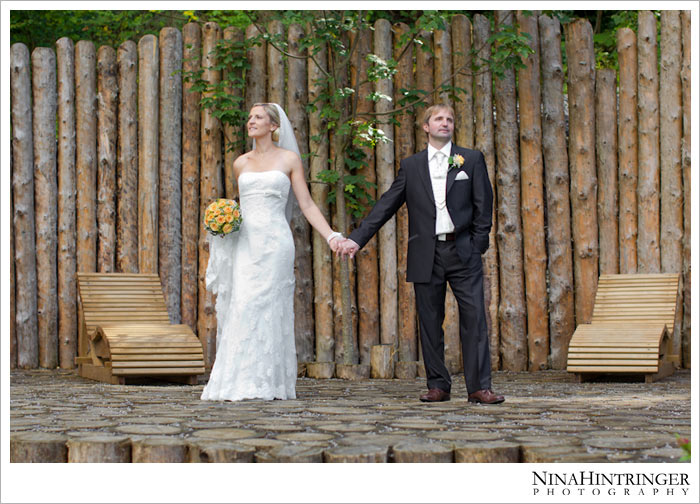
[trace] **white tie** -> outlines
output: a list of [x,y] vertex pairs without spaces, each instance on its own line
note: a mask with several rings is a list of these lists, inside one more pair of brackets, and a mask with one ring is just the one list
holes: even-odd
[[445,162],[445,154],[440,151],[436,151],[434,155],[435,162],[434,166],[435,170],[435,178],[446,178],[447,174],[447,167]]

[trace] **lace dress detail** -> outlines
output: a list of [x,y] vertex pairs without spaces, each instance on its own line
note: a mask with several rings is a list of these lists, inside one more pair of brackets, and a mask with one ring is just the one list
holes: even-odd
[[215,362],[208,382],[200,398],[207,400],[239,400],[249,398],[274,399],[294,399],[297,369],[294,333],[294,247],[292,234],[285,216],[285,209],[290,191],[290,180],[283,172],[274,170],[263,172],[243,172],[238,179],[243,222],[240,231],[223,237],[209,236],[210,254],[206,275],[206,287],[216,295],[217,347]]

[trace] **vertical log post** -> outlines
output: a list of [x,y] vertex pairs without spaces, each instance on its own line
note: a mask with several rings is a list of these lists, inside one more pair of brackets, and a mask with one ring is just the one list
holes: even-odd
[[524,61],[525,67],[518,70],[518,85],[520,129],[521,185],[524,265],[527,319],[528,357],[528,370],[542,370],[548,368],[549,340],[546,269],[547,263],[547,255],[545,246],[544,199],[540,83],[540,60],[537,15],[524,15],[520,10],[516,16],[520,33],[528,33],[530,37],[528,44],[533,51]]
[[95,74],[96,54],[94,44],[88,41],[80,41],[75,45],[76,97],[76,146],[77,210],[77,270],[81,272],[96,272],[96,108],[96,78]]
[[[483,153],[486,162],[489,178],[494,189],[494,200],[492,216],[493,223],[489,236],[489,248],[482,258],[482,263],[484,270],[484,297],[487,314],[487,324],[489,331],[489,339],[491,366],[493,370],[500,369],[500,335],[498,313],[500,301],[498,251],[496,238],[497,226],[497,218],[496,211],[498,207],[497,201],[494,138],[492,80],[492,73],[485,67],[481,67],[476,75],[475,80],[474,114],[475,120],[475,148]],[[473,33],[474,41],[473,45],[479,60],[491,60],[491,45],[488,41],[491,34],[490,21],[485,17],[477,13],[474,17]]]
[[[315,111],[308,115],[309,125],[309,148],[310,154],[309,163],[311,186],[310,190],[313,200],[330,223],[330,213],[327,198],[329,189],[327,185],[318,181],[319,172],[328,168],[329,144],[326,124],[320,113],[323,103],[317,100],[324,87],[319,82],[323,77],[322,71],[327,71],[327,53],[324,47],[308,65],[308,102],[314,105]],[[315,344],[315,362],[334,362],[333,295],[332,254],[324,238],[317,233],[311,233],[312,244],[314,304]]]
[[[182,244],[181,266],[181,322],[197,331],[198,291],[198,282],[194,281],[198,274],[198,256],[200,229],[201,225],[199,193],[200,187],[200,131],[201,115],[199,107],[200,93],[192,90],[193,82],[183,82],[182,105]],[[183,40],[183,69],[185,73],[195,72],[200,68],[201,58],[201,31],[198,23],[188,23],[182,28]]]
[[181,146],[182,130],[182,61],[183,45],[182,34],[177,28],[163,28],[159,35],[160,68],[159,139],[159,187],[158,234],[159,238],[158,255],[158,270],[163,288],[165,301],[171,322],[179,324],[181,320],[181,221],[182,186],[181,182],[182,168]]
[[659,110],[657,49],[656,36],[657,32],[656,17],[651,11],[640,11],[638,17],[638,159],[638,273],[660,273],[659,225],[660,221],[659,210],[660,171],[659,152]]
[[[497,118],[495,137],[496,152],[498,152],[497,173],[498,212],[497,239],[500,264],[500,284],[502,288],[499,307],[502,362],[503,369],[515,371],[527,370],[528,353],[526,330],[523,267],[523,242],[520,211],[520,175],[516,102],[515,75],[514,70],[507,69],[502,79],[495,79],[494,92]],[[496,26],[515,23],[515,19],[512,11],[496,11]]]
[[[276,103],[285,110],[285,64],[283,54],[272,44],[267,44],[267,102]],[[284,39],[284,27],[281,21],[274,20],[269,23],[267,30],[270,36],[275,37],[280,39]]]
[[[349,374],[363,366],[357,368],[347,365],[358,364],[359,357],[357,335],[357,325],[358,319],[355,277],[355,269],[357,262],[353,260],[334,258],[333,278],[335,346],[335,359],[337,363],[344,365]],[[341,183],[335,185],[336,191],[336,198],[332,210],[332,219],[336,230],[344,234],[348,233],[351,221],[345,202],[343,178],[348,174],[346,169],[343,139],[341,135],[330,134],[330,165],[340,176]],[[329,67],[334,68],[335,84],[341,88],[347,86],[350,78],[350,69],[346,66],[340,66],[338,60],[339,56],[336,51],[336,59],[332,60],[333,55],[329,53]],[[349,117],[350,109],[346,107],[338,111],[340,114],[339,123],[344,123]],[[349,47],[350,43],[347,36],[343,36],[340,41],[344,47]],[[338,372],[340,368],[336,365],[336,376],[340,377]]]
[[[452,80],[451,76],[452,72],[451,35],[448,26],[448,30],[435,30],[433,34],[434,60],[434,64],[433,68],[434,74],[434,82],[435,86],[440,86],[434,93],[435,103],[444,103],[452,106],[453,104],[449,91],[442,89],[442,86],[452,86]],[[418,72],[424,70],[417,68]]]
[[13,188],[15,249],[16,299],[17,366],[21,368],[37,368],[39,353],[37,334],[37,285],[35,234],[34,202],[33,143],[31,97],[30,54],[25,44],[17,43],[11,46],[11,73],[10,77],[13,168],[12,180]]
[[[95,48],[92,42],[80,41],[75,45],[76,99],[76,184],[77,188],[76,203],[77,247],[76,251],[78,272],[96,272],[96,266],[96,106],[96,78],[95,74],[96,56]],[[88,350],[86,341],[78,341],[78,355],[85,355]]]
[[[425,49],[422,45],[415,48],[415,67],[416,71],[415,80],[416,89],[427,92],[433,89],[434,85],[433,71],[434,63],[434,58],[432,52]],[[426,148],[428,143],[427,136],[422,127],[424,116],[424,109],[433,104],[433,100],[432,95],[426,96],[425,104],[419,105],[414,108],[415,112],[415,148],[411,155]],[[419,34],[419,38],[423,40],[431,40],[430,33],[422,30]]]
[[683,214],[684,218],[683,253],[683,310],[682,333],[682,362],[684,368],[690,368],[691,362],[691,278],[690,274],[691,262],[691,43],[691,11],[681,11],[681,28],[682,50],[681,75],[682,95],[682,116],[683,120],[681,156],[683,183]]
[[[203,216],[206,208],[212,200],[223,195],[222,170],[222,142],[220,121],[215,117],[210,109],[202,109],[201,114],[201,149],[200,200],[199,217]],[[206,289],[205,280],[209,254],[209,246],[206,232],[203,226],[199,224],[199,270],[198,274],[199,294],[198,335],[203,347],[206,368],[210,369],[214,362],[216,351],[216,331],[215,296]],[[221,31],[219,25],[209,21],[202,27],[202,66],[204,70],[203,79],[213,85],[219,84],[221,77],[221,71],[215,69],[217,62],[215,58],[214,50],[221,36]]]
[[[360,280],[357,284],[357,301],[359,313],[358,343],[359,355],[359,363],[364,364],[370,364],[370,353],[372,346],[379,344],[380,340],[379,309],[379,276],[378,253],[378,239],[373,237],[356,255],[357,276]],[[356,109],[360,120],[367,119],[361,115],[373,110],[372,102],[366,98],[371,91],[371,83],[367,82],[367,64],[366,55],[372,52],[372,32],[367,29],[351,37],[351,44],[357,44],[350,67],[351,87],[356,89]],[[367,165],[362,170],[358,170],[358,174],[363,174],[368,182],[377,183],[377,178],[374,153],[372,148],[363,148]],[[378,192],[370,187],[367,191],[372,199],[378,198]],[[360,202],[367,208],[363,216],[368,214],[370,207],[367,201]]]
[[547,204],[547,234],[549,289],[549,323],[551,366],[555,369],[564,369],[566,365],[569,341],[575,329],[569,189],[569,176],[563,92],[564,75],[561,50],[561,28],[558,19],[540,15],[539,26],[541,46],[542,88],[542,106],[543,150]]
[[617,33],[617,42],[619,73],[618,157],[619,171],[619,250],[620,260],[619,271],[623,274],[637,273],[637,174],[638,170],[637,95],[637,40],[635,32],[629,28],[620,28]]
[[[379,231],[378,235],[379,257],[379,285],[380,343],[393,346],[393,360],[397,361],[398,337],[397,258],[396,227],[396,217],[392,216]],[[377,195],[380,196],[388,190],[394,180],[394,129],[387,116],[378,116],[377,127],[382,130],[389,140],[387,143],[381,142],[376,145],[376,158]],[[385,61],[391,60],[392,55],[392,43],[391,24],[388,20],[380,19],[375,22],[374,29],[374,53]],[[389,97],[393,96],[394,91],[391,79],[383,79],[375,83],[375,91]],[[392,109],[392,103],[387,100],[383,99],[375,104],[375,113],[385,113]]]
[[129,273],[138,273],[138,135],[137,102],[138,95],[137,76],[138,50],[134,41],[126,41],[119,46],[117,53],[117,62],[119,70],[118,146],[117,163],[117,222],[116,265],[117,271]]
[[[459,309],[451,287],[448,285],[445,303],[445,318],[443,323],[444,339],[445,363],[450,373],[457,373],[462,371],[462,361],[459,322]],[[448,30],[435,30],[433,40],[435,54],[434,59],[434,85],[439,86],[452,86],[452,68],[451,37]],[[436,103],[442,103],[452,106],[453,102],[446,90],[438,89],[435,94]],[[416,68],[420,72],[424,70]]]
[[115,263],[116,235],[115,231],[116,203],[116,167],[118,94],[117,63],[116,53],[113,48],[106,46],[101,46],[97,53],[97,91],[98,95],[97,126],[97,222],[98,230],[97,269],[101,272],[115,272]]
[[[14,204],[13,200],[12,187],[10,187],[11,194],[10,199],[10,203],[11,207],[10,212],[10,251],[9,255],[10,263],[10,368],[13,369],[17,367],[17,344],[16,321],[16,299],[15,292],[16,288],[15,273],[15,258],[14,235]],[[11,155],[11,170],[13,170],[12,161]]]
[[[418,357],[418,330],[416,320],[415,293],[412,284],[406,281],[407,261],[407,245],[409,236],[408,223],[408,214],[406,205],[402,205],[396,215],[397,288],[398,292],[398,354],[399,362],[415,362]],[[405,23],[398,23],[393,26],[394,35],[393,50],[394,59],[397,59],[397,72],[394,77],[394,102],[396,105],[403,96],[399,89],[409,89],[414,85],[413,68],[413,42],[402,42],[402,36],[410,30]],[[401,160],[415,154],[414,118],[410,112],[404,112],[398,119],[400,124],[394,125],[394,172],[398,173]],[[415,379],[416,366],[398,364],[396,368],[397,378]],[[403,53],[405,44],[409,44]]]
[[57,186],[56,155],[56,123],[57,101],[56,78],[56,59],[53,49],[37,47],[32,53],[33,115],[32,119],[34,156],[34,186],[36,253],[37,283],[37,322],[39,349],[39,366],[46,368],[55,368],[58,363],[57,321],[58,317],[57,288]]
[[596,73],[595,98],[595,115],[596,155],[598,186],[598,193],[597,204],[599,235],[599,264],[600,274],[617,274],[619,269],[618,228],[618,215],[617,138],[616,89],[617,85],[616,72],[612,69],[599,69]]
[[576,300],[576,320],[577,324],[590,322],[597,285],[598,275],[598,242],[596,196],[595,143],[594,91],[595,59],[592,28],[586,20],[580,19],[566,25],[566,51],[568,64],[569,120],[569,154],[571,181],[572,229],[574,248],[574,273]]
[[[247,59],[250,64],[250,68],[246,71],[245,102],[246,110],[249,112],[253,104],[258,103],[265,102],[267,73],[266,70],[266,42],[262,41],[261,45],[251,45],[247,51]],[[260,35],[257,28],[253,23],[246,27],[245,34],[245,39],[251,39]],[[247,138],[246,145],[246,151],[252,149],[252,140]]]
[[[311,228],[295,200],[292,212],[291,224],[295,243],[295,294],[294,298],[295,324],[295,338],[298,362],[308,362],[313,360],[314,349],[313,290],[313,272],[311,252]],[[286,92],[287,113],[292,124],[302,158],[302,164],[304,168],[305,178],[309,181],[309,169],[308,152],[309,136],[306,107],[308,93],[307,84],[307,67],[306,52],[299,49],[299,42],[304,34],[300,25],[291,25],[288,29],[288,51],[299,57],[287,59],[288,73]]]
[[[680,75],[682,54],[680,12],[676,10],[662,10],[661,15],[661,24],[660,45],[661,57],[659,87],[660,134],[661,208],[660,224],[661,272],[680,273],[683,265],[682,248],[683,224],[683,195],[681,161],[682,117],[681,79]],[[682,314],[678,313],[671,341],[671,357],[679,368],[681,364],[681,328]]]
[[157,38],[153,35],[146,35],[140,39],[138,45],[139,61],[138,128],[139,175],[138,180],[138,230],[139,272],[144,273],[157,273],[158,263],[158,206],[159,196],[158,179],[159,153],[158,148],[159,98],[159,54]]
[[56,41],[57,73],[57,88],[58,114],[57,125],[58,143],[57,147],[58,197],[58,247],[57,268],[59,364],[61,368],[74,368],[77,348],[77,336],[78,328],[76,304],[77,289],[76,284],[76,175],[75,154],[76,150],[75,111],[75,80],[74,47],[71,39],[64,37]]
[[473,84],[474,78],[471,66],[472,62],[471,49],[472,26],[468,18],[462,14],[457,14],[452,19],[451,27],[452,31],[452,68],[455,73],[454,80],[455,87],[465,90],[457,95],[459,99],[454,102],[455,116],[455,133],[454,137],[457,144],[472,149],[474,145],[474,109]]
[[[242,131],[240,125],[224,124],[224,131],[225,142],[224,155],[224,185],[227,198],[232,199],[236,197],[238,192],[237,183],[233,171],[233,164],[236,158],[240,156],[243,152],[242,147],[239,143]],[[243,72],[241,68],[224,69],[223,78],[227,83],[226,92],[238,99],[243,100],[243,89],[237,84],[243,77]],[[245,34],[241,28],[231,26],[224,29],[224,38],[232,49],[237,47],[243,43]]]

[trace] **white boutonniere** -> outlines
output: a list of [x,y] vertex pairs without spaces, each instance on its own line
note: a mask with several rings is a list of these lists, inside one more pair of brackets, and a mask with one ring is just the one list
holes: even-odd
[[455,156],[449,156],[448,161],[449,169],[458,168],[460,168],[464,163],[464,157],[458,154],[453,155]]

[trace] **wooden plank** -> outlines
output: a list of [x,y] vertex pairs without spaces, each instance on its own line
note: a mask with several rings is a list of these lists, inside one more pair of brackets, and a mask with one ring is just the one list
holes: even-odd
[[124,322],[118,322],[116,323],[106,323],[101,326],[102,332],[109,334],[131,334],[129,335],[144,334],[150,335],[157,334],[176,334],[187,335],[195,337],[193,333],[187,327],[183,330],[182,326],[176,326],[172,325],[146,322],[136,322],[132,323]]
[[204,364],[202,359],[197,359],[193,360],[184,361],[172,360],[129,361],[119,361],[113,360],[112,363],[113,370],[128,368],[160,368],[169,367],[174,368],[203,366]]
[[160,303],[160,299],[156,299],[154,295],[147,293],[142,290],[131,292],[91,293],[89,299],[84,300],[86,304],[94,304],[102,301],[103,300],[121,300],[121,302],[125,302],[141,300],[154,303]]
[[[597,359],[569,359],[569,365],[574,366],[588,366],[592,365],[603,366],[658,366],[658,358],[654,359],[605,359],[599,358]],[[112,366],[116,366],[115,362]]]
[[151,337],[135,336],[131,336],[122,334],[117,336],[108,336],[108,338],[111,342],[113,346],[117,346],[121,344],[127,344],[131,342],[137,342],[140,344],[146,343],[163,344],[178,344],[178,345],[191,343],[194,344],[199,343],[196,337],[192,336],[177,338],[167,338],[162,335],[156,335]]
[[112,374],[111,368],[107,368],[102,366],[97,366],[90,364],[79,364],[79,375],[86,378],[112,384],[118,384],[122,383],[122,380]]
[[608,347],[631,348],[645,347],[654,348],[658,348],[658,343],[646,341],[624,342],[614,342],[602,341],[599,339],[589,339],[582,341],[578,340],[570,345],[571,348],[591,346],[596,347]]
[[658,355],[655,351],[632,353],[630,352],[626,353],[620,349],[620,351],[611,351],[605,350],[597,352],[593,348],[592,350],[569,352],[568,357],[569,361],[584,359],[599,359],[607,356],[607,358],[634,359],[642,359],[649,358],[650,355],[658,359]]
[[132,278],[134,279],[116,277],[110,278],[100,278],[88,279],[81,277],[79,281],[81,285],[90,288],[100,288],[114,284],[122,287],[137,286],[144,286],[155,289],[162,284],[156,279],[138,278]]
[[654,352],[658,351],[658,344],[656,345],[648,344],[650,345],[632,347],[630,346],[604,346],[595,344],[595,342],[589,342],[589,343],[574,345],[570,347],[569,354],[576,353],[605,353],[603,352],[612,353],[641,353],[645,354],[650,352]]
[[[111,349],[112,358],[117,358],[117,356],[122,359],[126,358],[131,355],[140,355],[161,354],[166,347],[154,347],[148,346],[131,348],[131,347],[120,346],[116,347],[112,346]],[[177,354],[194,355],[200,350],[193,350],[193,347],[181,346],[167,348],[168,355]]]
[[657,371],[658,367],[642,366],[631,366],[627,367],[617,366],[567,366],[567,372],[596,372],[613,373],[617,372],[622,373],[635,373],[639,372],[644,373],[650,372],[653,373]]
[[142,353],[124,354],[112,353],[111,357],[113,362],[133,362],[152,361],[156,360],[161,361],[199,361],[203,362],[203,355],[201,352],[197,353],[162,353],[156,352],[148,353],[140,352]]
[[129,343],[110,343],[110,349],[113,355],[126,353],[132,349],[136,352],[152,351],[165,351],[169,352],[184,351],[191,352],[201,350],[201,343],[183,343],[179,344],[165,343],[160,344],[156,343],[151,343],[143,344],[137,341],[137,345],[133,345]]
[[148,368],[126,369],[115,369],[113,374],[117,376],[136,376],[159,375],[174,375],[203,374],[205,371],[204,367],[191,367],[187,368]]

